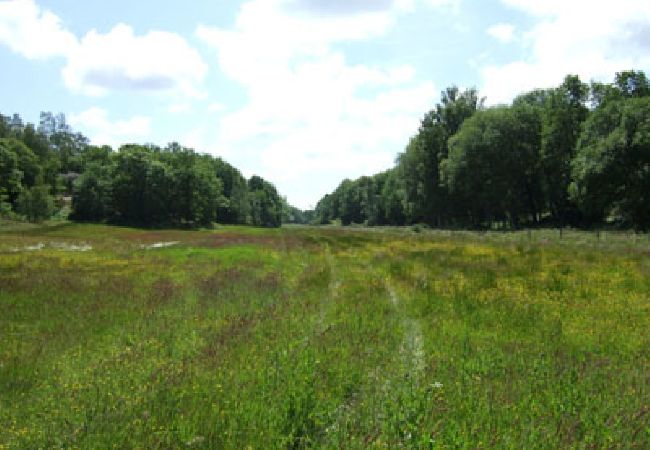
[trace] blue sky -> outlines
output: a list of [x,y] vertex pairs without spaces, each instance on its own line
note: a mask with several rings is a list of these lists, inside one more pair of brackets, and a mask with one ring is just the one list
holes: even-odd
[[422,115],[438,101],[440,91],[452,84],[477,87],[489,104],[505,103],[524,90],[557,85],[567,73],[577,73],[585,80],[610,81],[616,71],[634,68],[650,72],[650,1],[641,0],[347,0],[148,1],[0,0],[0,113],[19,113],[26,121],[37,122],[40,110],[65,113],[70,124],[97,143],[115,146],[129,142],[151,142],[162,145],[172,141],[225,158],[249,176],[256,173],[273,182],[291,203],[302,208],[313,206],[322,195],[334,189],[343,178],[371,174],[392,166],[395,158],[416,131]]

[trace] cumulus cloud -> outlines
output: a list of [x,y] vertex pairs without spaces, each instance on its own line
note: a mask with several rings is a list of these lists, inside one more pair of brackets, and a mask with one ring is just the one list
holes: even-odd
[[151,122],[150,118],[143,116],[135,116],[129,119],[123,120],[110,120],[107,110],[97,107],[93,107],[80,113],[70,115],[68,121],[72,126],[81,131],[88,136],[92,143],[96,145],[110,145],[114,147],[126,142],[140,142],[150,134],[151,130]]
[[178,34],[154,30],[142,36],[135,35],[131,27],[120,23],[104,35],[93,29],[80,39],[65,28],[60,18],[51,12],[42,9],[32,0],[11,0],[0,2],[0,41],[16,52],[30,59],[63,58],[67,61],[62,73],[66,86],[73,91],[89,95],[102,95],[112,90],[151,91],[177,92],[185,96],[198,97],[202,95],[199,87],[207,72],[207,66],[196,51]]
[[14,0],[0,2],[0,42],[6,45],[13,51],[31,59],[45,59],[60,56],[64,56],[77,45],[77,39],[73,34],[66,30],[59,18],[51,12],[41,10],[32,0]]
[[504,23],[500,23],[495,25],[494,25],[487,29],[487,34],[493,37],[499,41],[503,43],[508,43],[512,41],[514,36],[515,28],[512,24]]
[[619,0],[614,7],[609,0],[575,0],[570,2],[554,0],[539,1],[535,0],[501,0],[504,4],[528,14],[538,22],[523,35],[522,45],[527,54],[526,58],[501,65],[492,65],[482,68],[483,86],[482,92],[488,97],[488,103],[508,102],[517,94],[534,88],[554,86],[560,83],[566,74],[577,74],[585,80],[595,79],[608,81],[612,79],[615,72],[632,68],[646,70],[650,69],[650,53],[646,34],[650,26],[650,8],[645,0]]
[[67,86],[76,91],[80,91],[90,95],[101,95],[111,89],[153,91],[179,89],[184,95],[199,96],[196,87],[206,75],[207,67],[196,50],[190,47],[182,37],[174,33],[153,31],[141,36],[136,36],[129,25],[119,24],[106,34],[101,34],[93,29],[83,37],[75,50],[69,53],[67,66],[63,70],[64,79]]
[[196,35],[215,50],[221,70],[228,76],[243,86],[249,101],[240,108],[222,113],[216,149],[249,173],[256,172],[271,179],[299,207],[308,207],[317,198],[335,187],[342,177],[373,173],[391,166],[394,158],[417,128],[420,117],[431,105],[437,91],[431,82],[417,83],[413,67],[378,64],[351,64],[337,45],[344,41],[373,39],[387,33],[403,9],[402,2],[379,2],[379,7],[361,2],[354,8],[338,1],[328,7],[325,2],[302,2],[312,7],[335,8],[340,14],[310,14],[289,8],[291,0],[252,0],[242,6],[233,29],[200,26]]

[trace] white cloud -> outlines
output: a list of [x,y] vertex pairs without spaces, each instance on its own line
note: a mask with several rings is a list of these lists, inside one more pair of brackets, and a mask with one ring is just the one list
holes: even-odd
[[189,112],[193,106],[189,103],[185,102],[180,102],[182,103],[175,103],[168,106],[167,111],[173,114],[179,114]]
[[220,112],[226,109],[225,105],[221,103],[217,102],[213,102],[208,105],[208,111],[213,112]]
[[42,10],[31,0],[13,0],[0,2],[0,42],[8,46],[12,51],[21,54],[30,59],[43,59],[60,56],[64,56],[77,45],[76,37],[64,28],[59,18],[51,12]]
[[243,5],[233,30],[200,26],[196,35],[216,50],[221,70],[244,87],[249,101],[241,108],[222,114],[216,144],[209,146],[249,174],[257,173],[276,183],[281,192],[300,208],[313,205],[318,198],[335,187],[342,178],[371,174],[391,166],[395,157],[418,127],[420,117],[432,104],[437,92],[432,83],[414,82],[415,73],[413,67],[358,64],[351,64],[336,45],[344,41],[372,39],[386,34],[406,5],[402,2],[382,2],[383,8],[354,8],[339,3],[346,13],[324,14],[289,10],[287,0],[253,0]]
[[559,85],[566,74],[577,74],[585,81],[592,79],[611,81],[615,72],[632,68],[644,70],[650,69],[650,41],[647,36],[650,25],[650,8],[646,0],[618,0],[615,5],[606,0],[583,0],[565,1],[553,0],[541,2],[536,0],[502,0],[506,5],[519,9],[537,19],[536,25],[523,35],[522,47],[528,54],[527,58],[502,65],[493,65],[482,68],[483,84],[482,93],[486,95],[489,103],[509,102],[516,94],[532,89]]
[[[286,0],[285,5],[295,11],[297,10],[322,15],[346,15],[367,12],[392,10],[411,11],[414,6],[414,0],[356,0],[352,1],[348,0]],[[449,0],[442,0],[448,2]]]
[[448,7],[457,8],[460,6],[461,0],[427,0],[427,1],[431,6],[436,7]]
[[140,142],[151,134],[151,122],[150,118],[142,116],[135,116],[127,120],[119,120],[111,121],[106,110],[98,107],[94,107],[77,114],[71,114],[67,121],[74,127],[87,135],[93,144],[98,145],[109,145],[116,147],[124,143],[131,142]]
[[160,31],[151,31],[141,36],[135,35],[131,27],[120,23],[104,35],[92,29],[81,40],[64,27],[60,18],[51,12],[41,8],[32,0],[11,0],[0,2],[0,41],[16,52],[30,59],[44,59],[62,56],[67,62],[62,72],[66,86],[73,91],[89,95],[102,95],[112,90],[157,91],[176,93],[183,96],[198,97],[202,95],[199,88],[207,72],[207,66],[196,51],[178,34]]
[[[433,8],[452,13],[452,14],[457,16],[460,13],[462,0],[425,0],[425,3],[429,6]],[[456,23],[455,27],[465,27]]]
[[487,29],[487,34],[493,37],[499,41],[503,43],[508,43],[512,41],[514,36],[515,28],[512,24],[504,23],[500,23],[495,25],[494,25]]
[[132,90],[155,91],[176,90],[187,96],[196,97],[201,95],[197,87],[206,75],[207,67],[196,50],[190,47],[182,37],[174,33],[153,31],[141,36],[136,36],[129,25],[119,24],[106,34],[101,34],[93,29],[82,38],[78,47],[68,55],[68,63],[63,72],[66,85],[73,90],[92,95],[103,95],[109,90]]

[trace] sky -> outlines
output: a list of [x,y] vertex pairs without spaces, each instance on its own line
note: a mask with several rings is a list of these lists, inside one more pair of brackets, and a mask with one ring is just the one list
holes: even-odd
[[0,0],[0,114],[19,113],[25,121],[37,123],[40,111],[64,112],[71,127],[89,137],[93,144],[117,147],[125,143],[152,143],[163,146],[172,141],[225,159],[248,176],[257,174],[274,183],[291,204],[307,210],[343,180],[389,169],[418,128],[421,117],[440,99],[440,92],[449,86],[476,87],[489,105],[505,103],[529,89],[557,86],[567,74],[577,74],[584,80],[611,81],[618,70],[637,69],[650,73],[650,0],[232,0],[152,1]]

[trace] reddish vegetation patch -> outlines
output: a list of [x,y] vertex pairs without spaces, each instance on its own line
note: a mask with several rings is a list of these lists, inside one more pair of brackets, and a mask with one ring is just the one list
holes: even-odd
[[231,246],[246,245],[255,245],[286,250],[305,246],[306,241],[299,236],[282,234],[268,235],[254,235],[226,232],[197,236],[185,242],[191,245],[210,248],[219,248]]
[[232,291],[233,287],[238,285],[241,280],[243,279],[245,274],[240,269],[234,268],[230,268],[225,270],[214,273],[198,282],[199,287],[202,293],[204,294],[203,299],[207,296],[211,297],[215,297],[228,288]]
[[[207,305],[208,302],[216,298],[226,298],[230,296],[236,295],[236,291],[262,293],[271,293],[275,292],[280,288],[282,281],[281,275],[276,273],[269,273],[262,276],[258,276],[254,275],[249,272],[245,272],[238,268],[230,268],[225,270],[216,272],[202,279],[198,282],[198,286],[202,293],[201,303]],[[249,270],[254,266],[248,265]]]
[[258,245],[273,245],[277,239],[270,236],[261,236],[230,233],[216,233],[205,236],[203,236],[199,239],[193,242],[194,244],[207,247],[214,248],[237,245],[247,245],[251,244]]
[[255,329],[259,325],[264,321],[269,321],[276,320],[280,312],[277,304],[273,303],[261,310],[253,313],[239,316],[233,316],[225,326],[213,334],[208,339],[208,343],[203,350],[208,365],[218,365],[220,361],[222,353],[227,351],[232,344],[245,342]]
[[101,293],[102,296],[115,297],[117,298],[132,297],[134,292],[134,281],[121,275],[106,274],[100,275],[92,275],[92,276],[97,278],[97,286],[94,291],[97,293]]
[[147,302],[149,307],[152,307],[166,303],[174,296],[178,288],[176,284],[170,280],[166,278],[160,278],[154,282],[150,291],[150,295]]

